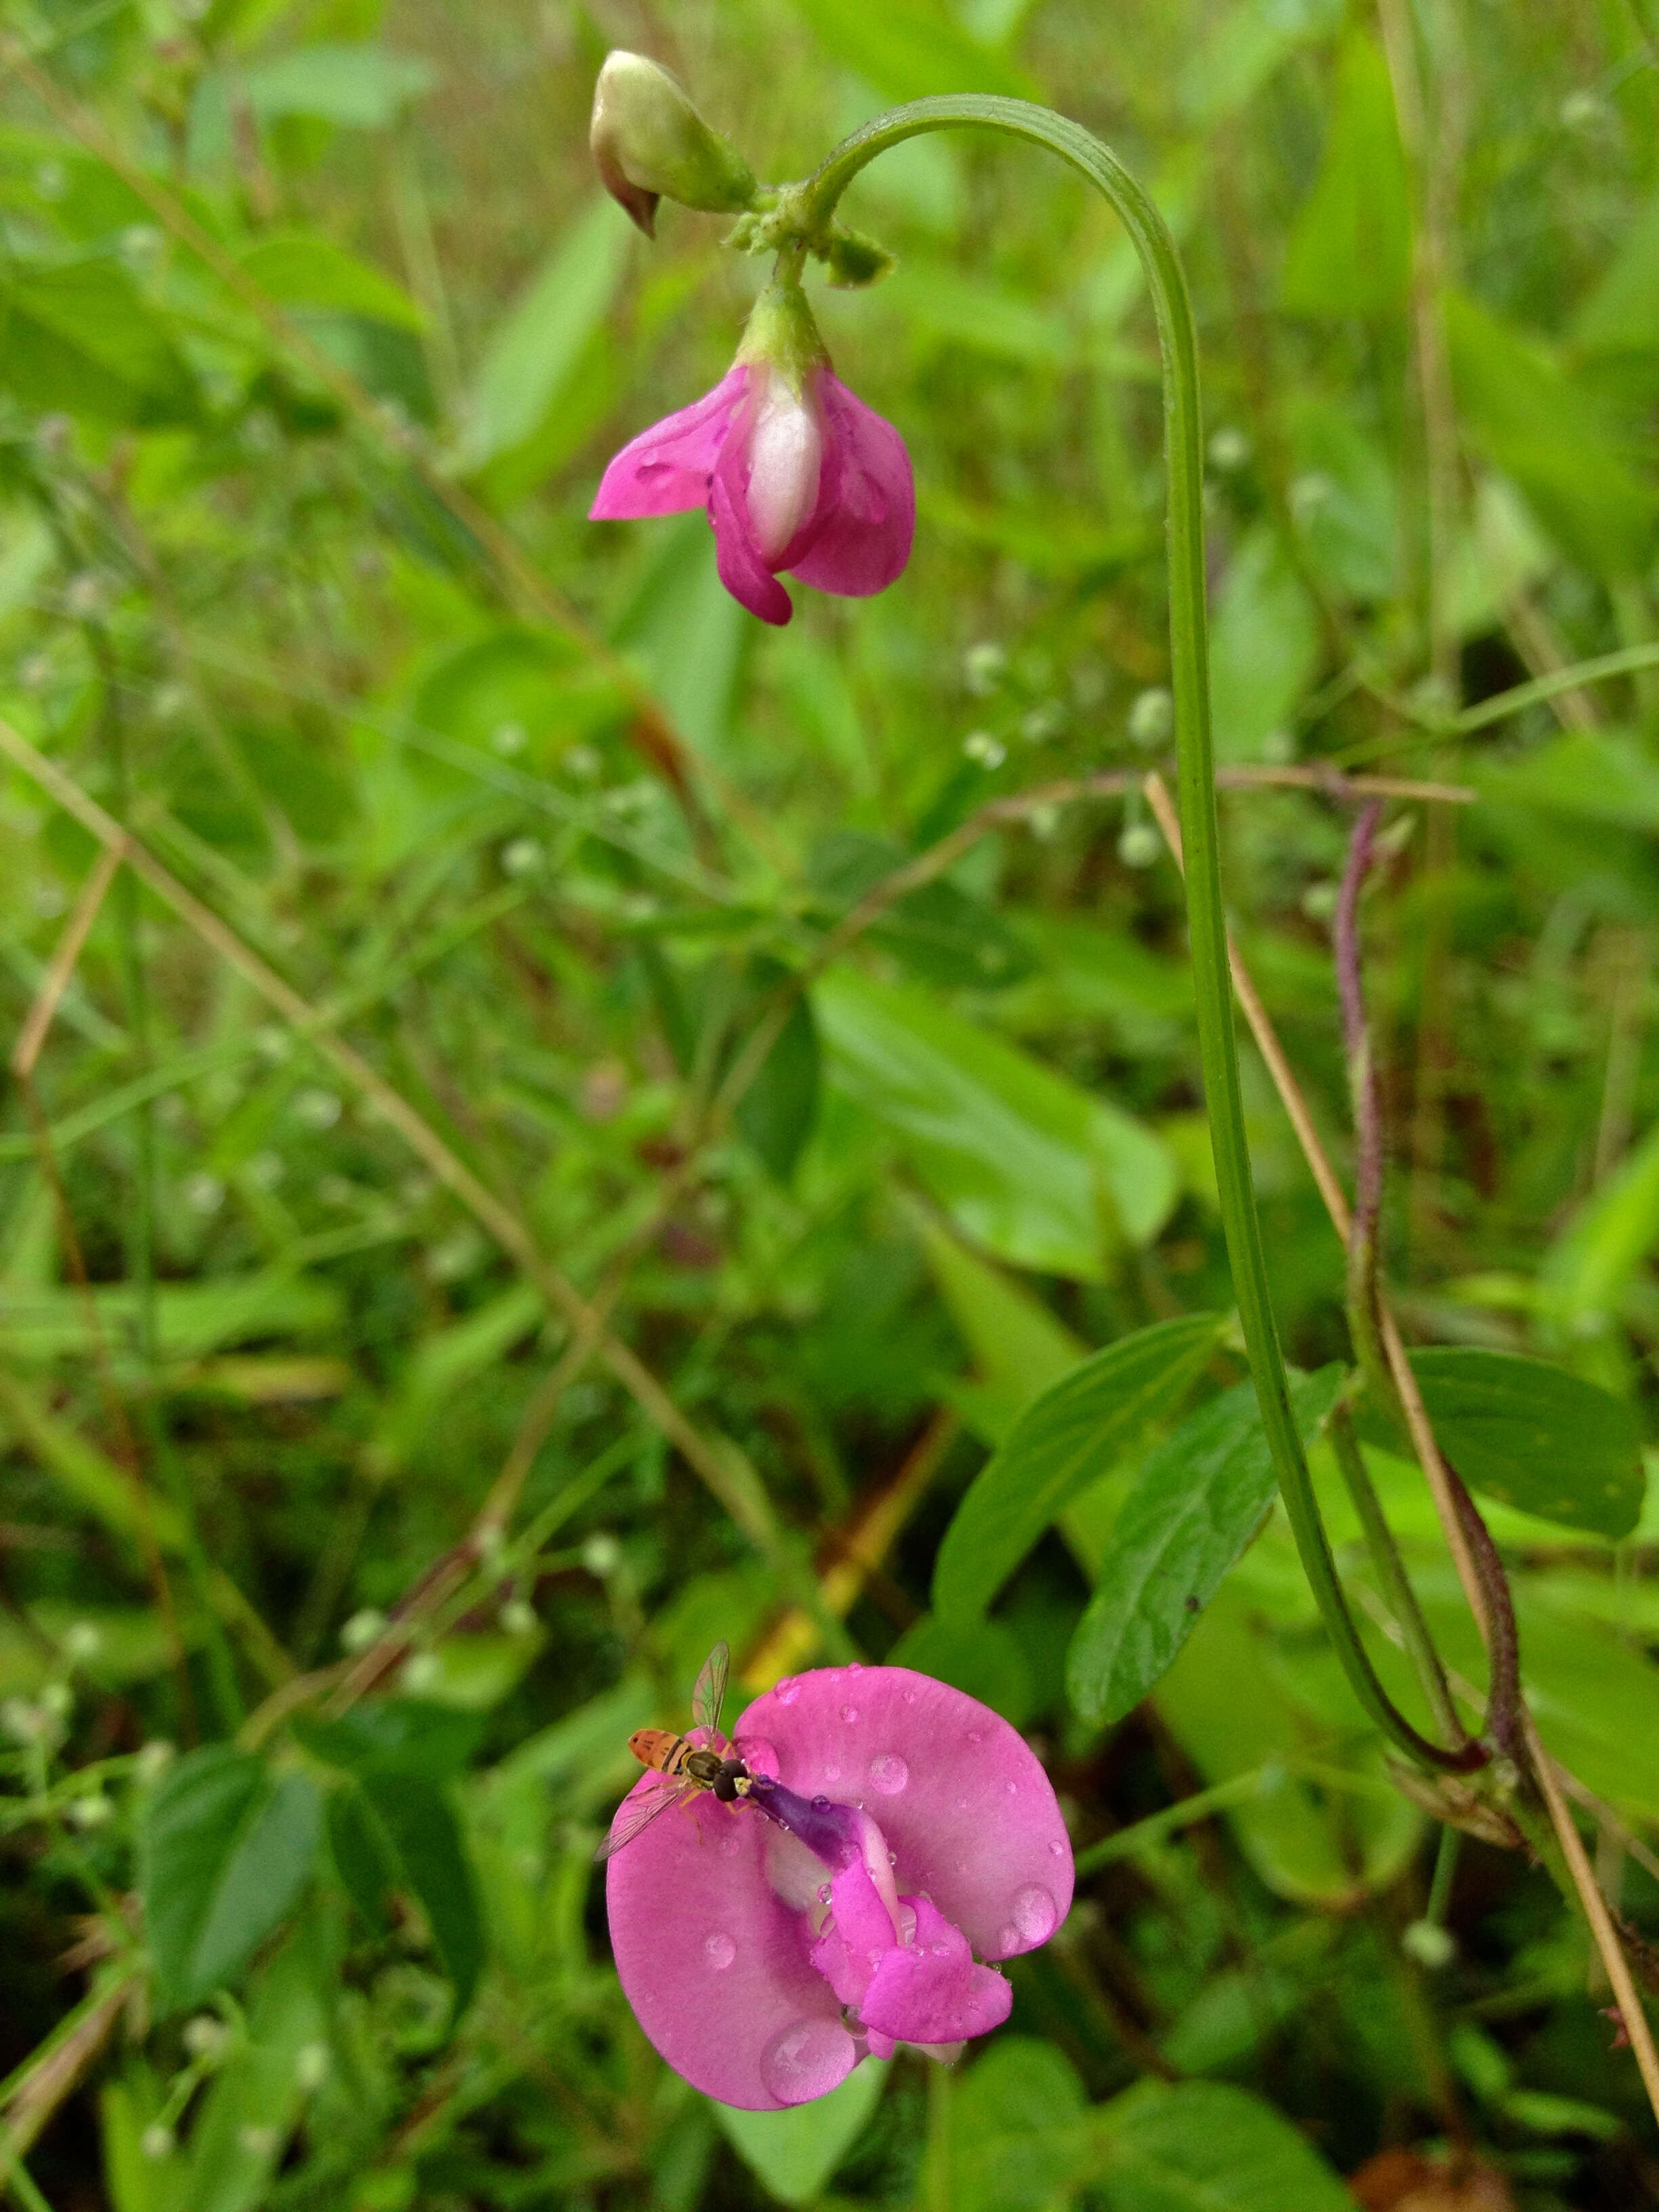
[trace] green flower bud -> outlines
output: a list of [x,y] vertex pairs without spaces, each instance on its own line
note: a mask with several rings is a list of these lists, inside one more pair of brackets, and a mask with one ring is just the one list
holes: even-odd
[[609,53],[596,83],[590,137],[594,159],[605,187],[646,234],[653,237],[656,207],[663,197],[704,212],[734,212],[749,208],[757,191],[757,179],[738,151],[705,122],[676,79],[654,62],[622,49]]

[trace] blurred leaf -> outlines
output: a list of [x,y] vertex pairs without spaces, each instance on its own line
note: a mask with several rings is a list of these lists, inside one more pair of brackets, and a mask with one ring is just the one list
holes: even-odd
[[952,2212],[1051,2212],[1084,2177],[1090,2166],[1086,2102],[1082,2085],[1068,2060],[1048,2044],[1018,2035],[1004,2035],[972,2064],[953,2100],[949,2123]]
[[987,1607],[1010,1573],[1074,1497],[1122,1456],[1152,1423],[1171,1413],[1191,1389],[1214,1351],[1222,1323],[1215,1316],[1198,1315],[1154,1323],[1093,1354],[1027,1407],[1000,1448],[975,1480],[946,1532],[933,1573],[933,1604],[947,1618],[975,1614]]
[[[866,941],[890,953],[918,976],[945,988],[1000,989],[1030,975],[1035,963],[1030,949],[994,908],[945,879],[917,889],[894,902],[866,933]],[[808,872],[811,886],[843,914],[915,856],[894,842],[850,829],[833,831],[814,850]]]
[[429,91],[438,80],[431,65],[420,58],[366,44],[316,44],[272,56],[244,66],[238,73],[237,92],[254,114],[264,118],[301,116],[347,127],[378,131],[388,128],[405,108]]
[[1539,341],[1504,322],[1464,295],[1449,293],[1443,308],[1452,371],[1458,400],[1473,436],[1496,465],[1514,478],[1562,547],[1598,574],[1618,575],[1638,568],[1650,556],[1659,515],[1659,495],[1633,472],[1629,454],[1607,425],[1590,393],[1569,378]]
[[485,1958],[483,1923],[477,1882],[454,1811],[438,1784],[418,1772],[380,1765],[360,1769],[356,1782],[385,1838],[397,1884],[408,1891],[425,1914],[440,1960],[455,1990],[452,2021],[459,2021],[475,1991]]
[[907,1667],[947,1683],[988,1705],[1018,1728],[1024,1726],[1034,1709],[1031,1672],[1017,1638],[1003,1622],[981,1619],[942,1620],[935,1613],[926,1613],[910,1626],[886,1656],[885,1664]]
[[970,1238],[1012,1264],[1090,1279],[1102,1276],[1113,1212],[1133,1242],[1145,1243],[1156,1234],[1176,1196],[1176,1173],[1166,1146],[1144,1127],[1000,1040],[919,994],[836,971],[814,987],[814,1005],[830,1053],[831,1078],[901,1138],[910,1164],[933,1195]]
[[1594,351],[1659,352],[1659,195],[1656,195],[1626,230],[1606,269],[1581,305],[1572,322],[1572,334],[1580,345]]
[[719,581],[714,537],[705,514],[697,511],[671,523],[653,525],[653,556],[617,625],[614,641],[641,670],[684,735],[718,765],[727,757],[740,678],[757,624]]
[[310,1875],[319,1827],[320,1805],[314,1784],[300,1771],[273,1775],[263,1759],[222,1744],[190,1753],[163,1777],[146,1808],[140,1840],[140,1887],[160,2004],[167,2011],[180,2010],[234,1978],[258,1947],[286,1917]]
[[538,1328],[544,1310],[541,1295],[532,1285],[519,1283],[447,1328],[434,1329],[422,1339],[392,1393],[386,1399],[368,1449],[368,1462],[378,1480],[401,1466],[429,1438],[435,1417],[467,1382],[501,1362],[502,1356]]
[[627,218],[608,195],[600,194],[579,215],[492,334],[477,370],[469,400],[458,466],[469,474],[533,440],[555,409],[586,348],[605,321],[627,260],[630,231]]
[[969,35],[935,0],[887,0],[877,9],[859,0],[793,0],[796,8],[827,49],[836,58],[893,100],[901,101],[940,93],[979,93],[1030,98],[1036,96],[1030,79],[993,47]]
[[1501,804],[1532,806],[1573,817],[1649,833],[1659,829],[1659,767],[1638,737],[1612,730],[1576,730],[1562,732],[1510,757],[1479,763],[1470,776],[1484,797]]
[[1186,62],[1179,79],[1181,106],[1188,118],[1199,126],[1214,125],[1242,110],[1293,52],[1338,27],[1343,14],[1340,0],[1237,0]]
[[[1274,1894],[1300,1903],[1345,1911],[1398,1878],[1422,1831],[1422,1814],[1383,1780],[1376,1737],[1356,1732],[1360,1718],[1344,1677],[1330,1686],[1343,1718],[1335,1725],[1321,1708],[1327,1686],[1310,1676],[1301,1656],[1306,1632],[1298,1628],[1294,1647],[1276,1637],[1256,1592],[1243,1592],[1237,1574],[1218,1589],[1155,1692],[1159,1714],[1207,1784],[1265,1770],[1260,1790],[1223,1815],[1254,1871]],[[1304,1779],[1293,1771],[1316,1744],[1330,1786]],[[1285,1572],[1296,1576],[1298,1614],[1308,1602],[1286,1531]],[[1354,1772],[1352,1790],[1335,1786],[1344,1767]],[[1438,1638],[1443,1615],[1432,1622]]]
[[[1190,1417],[1146,1458],[1121,1509],[1091,1601],[1073,1643],[1066,1671],[1071,1701],[1085,1719],[1111,1726],[1131,1711],[1170,1667],[1205,1607],[1261,1524],[1277,1493],[1277,1480],[1253,1380],[1226,1391]],[[1316,1433],[1340,1395],[1346,1372],[1335,1364],[1312,1376],[1291,1375],[1291,1405],[1304,1443]]]
[[337,1719],[296,1722],[295,1730],[309,1752],[353,1773],[376,1771],[413,1775],[434,1782],[449,1778],[469,1765],[483,1736],[483,1725],[478,1719],[448,1707],[410,1698],[393,1697],[358,1705]]
[[161,322],[149,310],[123,270],[111,261],[88,260],[48,267],[13,261],[0,276],[0,381],[27,405],[125,426],[149,427],[187,422],[197,414],[198,403],[194,380]]
[[1636,1421],[1627,1405],[1592,1382],[1547,1363],[1490,1349],[1461,1346],[1415,1351],[1409,1356],[1428,1412],[1447,1457],[1470,1486],[1506,1504],[1543,1519],[1617,1540],[1630,1534],[1639,1519],[1645,1484]]
[[[822,1056],[808,997],[797,992],[775,1039],[736,1108],[734,1120],[739,1132],[780,1182],[788,1184],[817,1115]],[[788,980],[789,972],[776,962],[757,960],[750,965],[750,981],[768,995]]]
[[754,2112],[708,2101],[722,2132],[769,2195],[787,2205],[803,2205],[817,2199],[872,2117],[885,2087],[890,2062],[866,2058],[836,2089],[808,2104],[778,2112]]
[[1097,2124],[1101,2166],[1091,2179],[1109,2212],[1352,2212],[1352,2199],[1342,2181],[1291,2124],[1263,2101],[1231,2085],[1194,2081],[1170,2084],[1146,2081],[1115,2099],[1100,2112]]
[[306,2099],[301,2053],[309,2051],[329,2059],[329,2020],[323,1993],[329,1979],[321,1930],[302,1929],[279,1950],[261,1974],[247,2009],[246,2039],[211,2081],[191,2136],[185,2185],[172,2178],[164,2198],[169,2212],[251,2212],[264,2201]]
[[965,1386],[971,1394],[971,1411],[963,1408],[963,1419],[990,1443],[1001,1444],[1030,1399],[1067,1374],[1086,1354],[1088,1347],[1054,1316],[1034,1293],[974,1254],[917,1209],[916,1230],[943,1301],[970,1350],[981,1382]]
[[1568,1332],[1583,1336],[1599,1331],[1619,1310],[1628,1285],[1659,1237],[1659,1127],[1655,1127],[1573,1215],[1547,1255],[1539,1280],[1545,1306]]
[[413,331],[421,330],[426,318],[402,287],[325,236],[290,234],[264,237],[240,256],[242,272],[279,304],[352,314]]
[[1220,586],[1212,634],[1212,689],[1218,758],[1227,762],[1260,759],[1264,739],[1284,727],[1313,676],[1318,658],[1319,634],[1316,611],[1270,525],[1255,526],[1236,549]]
[[1403,305],[1410,275],[1412,241],[1408,185],[1387,64],[1368,33],[1355,28],[1344,42],[1337,67],[1334,109],[1321,170],[1290,234],[1280,281],[1280,303],[1290,313],[1316,317],[1377,317],[1393,313]]

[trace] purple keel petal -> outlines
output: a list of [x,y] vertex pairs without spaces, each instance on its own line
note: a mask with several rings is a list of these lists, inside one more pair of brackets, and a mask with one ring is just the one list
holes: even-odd
[[752,2110],[775,2110],[823,2094],[846,2077],[862,2052],[842,2023],[839,2002],[809,1960],[806,1917],[776,1896],[766,1874],[767,1822],[750,1808],[722,1806],[706,1795],[688,1812],[665,1812],[607,1863],[607,1907],[614,1954],[624,1992],[646,2034],[667,2063],[700,2090],[722,2102]]
[[884,589],[902,574],[910,555],[915,529],[915,477],[901,434],[825,370],[817,393],[825,417],[826,456],[839,465],[824,468],[817,510],[799,542],[805,550],[788,549],[781,565],[808,585],[842,595],[866,596]]
[[927,1896],[982,1959],[1006,1958],[1048,1942],[1069,1911],[1073,1886],[1073,1854],[1052,1787],[1038,1760],[1013,1729],[992,1710],[953,1688],[907,1668],[852,1667],[815,1670],[781,1682],[752,1703],[736,1726],[738,1741],[760,1740],[775,1753],[779,1780],[805,1798],[820,1794],[844,1802],[864,1801],[897,1857],[895,1870],[901,1894]]
[[924,2045],[940,2045],[985,2033],[1006,2020],[1012,2007],[1012,1988],[1002,1975],[974,1962],[966,1940],[924,1896],[902,1900],[915,1911],[915,1932],[909,1944],[888,1948],[876,1966],[858,2009],[866,2028],[884,2037]]
[[590,520],[622,519],[665,515],[703,505],[708,497],[710,481],[733,416],[747,389],[749,371],[738,364],[715,387],[691,405],[652,425],[617,453],[606,469],[590,511]]

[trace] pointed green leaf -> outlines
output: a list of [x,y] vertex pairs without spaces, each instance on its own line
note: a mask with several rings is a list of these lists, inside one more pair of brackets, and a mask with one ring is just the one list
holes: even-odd
[[[1272,1507],[1277,1480],[1253,1382],[1246,1381],[1205,1405],[1147,1456],[1118,1517],[1092,1599],[1074,1636],[1068,1660],[1068,1691],[1074,1706],[1086,1719],[1112,1724],[1133,1710],[1173,1662],[1203,1608]],[[1311,1376],[1291,1376],[1291,1410],[1305,1442],[1329,1413],[1344,1382],[1344,1370],[1334,1364]]]
[[1136,1443],[1150,1424],[1169,1415],[1189,1390],[1214,1350],[1222,1323],[1217,1316],[1198,1315],[1153,1324],[1092,1355],[1031,1403],[970,1487],[945,1536],[935,1570],[933,1600],[939,1614],[955,1619],[982,1611],[1015,1567],[1071,1500]]
[[1264,2102],[1231,2084],[1191,2081],[1168,2085],[1146,2081],[1113,2100],[1098,2116],[1101,2166],[1095,2184],[1109,2212],[1352,2212],[1352,2200],[1342,2181],[1290,2122]]
[[1291,313],[1321,318],[1375,317],[1390,314],[1403,304],[1410,274],[1412,239],[1408,185],[1387,64],[1370,36],[1356,29],[1345,42],[1337,72],[1335,106],[1322,168],[1290,235],[1281,279],[1281,302]]
[[273,1775],[262,1759],[222,1744],[186,1754],[161,1780],[146,1809],[141,1840],[140,1887],[161,2003],[167,2011],[185,2007],[234,1978],[259,1943],[287,1917],[310,1874],[319,1828],[320,1806],[316,1788],[302,1772]]
[[832,2092],[808,2104],[775,2112],[740,2110],[708,2100],[723,2133],[770,2197],[787,2205],[803,2205],[816,2200],[873,2115],[884,2087],[890,2063],[866,2058]]

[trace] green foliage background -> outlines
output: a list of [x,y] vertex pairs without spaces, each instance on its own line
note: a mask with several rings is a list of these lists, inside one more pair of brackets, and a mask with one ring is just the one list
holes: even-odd
[[[1130,250],[1108,213],[1029,155],[962,138],[913,143],[859,181],[847,210],[900,257],[879,288],[820,296],[837,371],[904,432],[920,484],[917,553],[894,590],[765,632],[720,590],[705,521],[590,526],[585,510],[609,452],[721,374],[763,269],[719,251],[720,223],[665,208],[649,247],[596,189],[585,146],[592,76],[614,43],[667,61],[768,178],[797,176],[882,104],[933,91],[1024,92],[1096,128],[1154,189],[1188,257],[1207,379],[1218,746],[1234,928],[1329,1146],[1346,1165],[1347,1113],[1328,930],[1352,810],[1341,790],[1263,776],[1309,764],[1455,784],[1473,804],[1393,803],[1364,930],[1390,1147],[1387,1263],[1430,1398],[1511,1567],[1528,1692],[1646,1970],[1659,1937],[1659,1510],[1640,1481],[1659,1332],[1659,1060],[1651,1033],[1658,782],[1659,27],[1650,0],[40,0],[7,8],[0,80],[0,984],[7,1036],[62,986],[0,1121],[0,1975],[1,2156],[19,2202],[134,2212],[550,2206],[1329,2207],[1379,2150],[1473,2159],[1467,2206],[1637,2206],[1659,2190],[1653,2127],[1581,1923],[1527,1854],[1455,1837],[1395,1784],[1328,1651],[1257,1465],[1198,1094],[1180,889],[1139,784],[1168,765],[1156,345]],[[953,2075],[904,2055],[801,2113],[721,2114],[659,2066],[619,1997],[591,1863],[640,1724],[674,1719],[719,1636],[753,1686],[826,1656],[901,1657],[985,1697],[1042,1750],[1091,1870],[1056,1942],[1015,1964],[1012,2026]],[[1286,1349],[1310,1373],[1347,1360],[1340,1253],[1265,1071],[1245,1047],[1251,1137]],[[1372,1413],[1368,1461],[1473,1723],[1484,1665],[1420,1478]],[[1334,1538],[1391,1689],[1419,1713],[1328,1446],[1312,1447]],[[1218,1519],[1187,1560],[1204,1607],[1169,1611],[1139,1565],[1185,1498]],[[100,873],[99,822],[129,826],[149,872]],[[1338,1382],[1312,1373],[1297,1399],[1315,1435]],[[1480,702],[1615,654],[1541,698]]]

